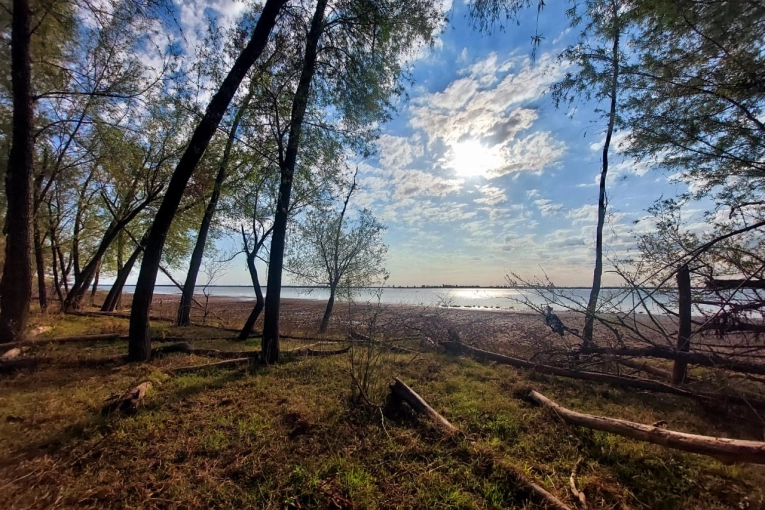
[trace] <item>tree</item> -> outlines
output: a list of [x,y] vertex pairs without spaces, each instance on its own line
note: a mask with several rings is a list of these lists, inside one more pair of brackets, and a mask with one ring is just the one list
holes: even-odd
[[234,144],[241,119],[252,98],[252,91],[248,93],[239,107],[229,132],[224,151],[221,158],[213,187],[213,191],[205,211],[191,258],[179,305],[176,324],[180,326],[186,326],[190,324],[190,313],[197,276],[201,266],[210,227],[218,205],[222,187],[227,175],[227,171],[231,157],[232,148]]
[[4,230],[6,234],[5,264],[0,284],[0,342],[11,342],[22,336],[27,323],[31,298],[31,287],[32,283],[30,249],[31,203],[31,182],[33,166],[33,105],[31,79],[30,41],[31,35],[31,14],[29,0],[13,0],[13,13],[11,43],[11,69],[13,96],[13,135],[6,176],[6,193],[8,206]]
[[265,46],[278,14],[286,0],[268,0],[264,6],[249,42],[237,59],[217,92],[212,98],[203,118],[197,126],[192,135],[187,148],[176,167],[149,233],[136,286],[131,313],[128,358],[133,361],[144,361],[149,358],[151,351],[151,340],[148,329],[150,309],[154,286],[162,255],[165,239],[179,205],[188,182],[214,134],[229,104],[246,74],[258,58]]
[[607,179],[609,163],[609,152],[613,133],[618,121],[619,94],[622,88],[620,81],[620,70],[624,59],[620,45],[622,34],[626,31],[629,8],[620,0],[591,0],[585,4],[585,13],[578,13],[576,4],[568,13],[574,27],[580,25],[586,20],[577,44],[570,46],[559,57],[576,67],[574,72],[567,72],[563,80],[552,87],[552,96],[556,107],[580,97],[598,102],[608,101],[608,109],[602,112],[606,119],[606,128],[602,151],[595,244],[595,263],[592,285],[586,311],[585,324],[582,335],[585,346],[592,344],[593,330],[602,280],[603,266],[603,232],[607,209]]
[[388,250],[382,239],[385,228],[367,209],[362,210],[355,219],[348,219],[348,204],[357,187],[355,173],[339,213],[330,208],[326,208],[310,211],[302,222],[297,225],[288,262],[289,271],[301,281],[311,285],[325,285],[329,288],[330,294],[319,329],[322,333],[326,332],[339,289],[348,300],[361,288],[386,281],[388,274],[383,265]]
[[370,150],[369,143],[378,124],[387,118],[393,106],[389,98],[402,92],[400,79],[404,73],[402,66],[404,55],[422,42],[429,42],[442,17],[435,2],[420,0],[408,3],[365,0],[349,0],[332,6],[325,20],[326,2],[319,0],[310,22],[298,83],[295,91],[289,126],[289,137],[283,152],[280,146],[280,185],[269,256],[269,265],[262,344],[262,358],[265,363],[275,363],[279,357],[279,319],[280,295],[290,201],[307,105],[312,98],[321,109],[326,108],[326,116],[316,124],[327,127],[333,119],[345,133],[349,148],[356,149],[362,156]]

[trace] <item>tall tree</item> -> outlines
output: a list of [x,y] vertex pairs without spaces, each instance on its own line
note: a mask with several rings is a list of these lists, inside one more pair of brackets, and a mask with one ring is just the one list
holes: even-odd
[[609,155],[613,133],[618,121],[619,94],[621,89],[620,74],[623,58],[620,43],[626,28],[629,9],[622,0],[590,0],[584,4],[584,12],[579,12],[577,4],[568,11],[573,26],[583,25],[578,42],[565,50],[561,55],[561,59],[573,65],[577,71],[568,72],[562,81],[552,86],[552,97],[557,107],[580,97],[600,103],[607,102],[607,109],[601,111],[606,121],[605,136],[603,141],[595,238],[595,262],[592,285],[586,309],[585,324],[582,335],[585,346],[592,344],[593,331],[602,281],[603,265],[603,232],[607,210],[607,179],[609,167]]
[[295,92],[286,148],[280,152],[280,168],[281,180],[271,243],[262,346],[263,360],[267,363],[277,362],[279,354],[279,305],[288,218],[290,213],[290,195],[295,178],[294,169],[299,155],[303,128],[296,123],[302,123],[309,100],[326,113],[323,119],[315,119],[314,126],[329,130],[333,120],[337,121],[336,130],[345,132],[343,143],[362,157],[370,152],[370,140],[376,135],[376,126],[388,118],[393,106],[390,99],[402,92],[401,78],[406,75],[406,55],[419,45],[431,42],[433,34],[443,19],[439,3],[427,0],[417,0],[407,3],[369,0],[348,0],[332,5],[326,18],[322,2],[318,3],[308,31],[298,85]]
[[200,269],[212,221],[217,209],[222,187],[226,178],[232,150],[237,136],[237,132],[243,115],[252,99],[253,92],[249,91],[235,114],[233,123],[230,128],[223,154],[220,160],[211,196],[206,208],[189,264],[187,275],[179,304],[176,323],[180,326],[186,326],[190,324],[190,314],[197,277]]
[[0,342],[11,342],[22,336],[27,323],[31,298],[31,268],[30,245],[31,205],[31,182],[33,166],[33,103],[31,83],[30,41],[31,33],[31,14],[29,0],[13,0],[13,11],[11,45],[11,67],[13,98],[12,141],[6,177],[7,212],[5,225],[6,241],[5,263],[0,285]]
[[199,161],[203,155],[235,93],[244,77],[260,55],[276,22],[277,16],[286,0],[268,0],[264,6],[249,42],[239,56],[217,92],[210,101],[204,116],[192,134],[188,147],[181,158],[170,181],[162,203],[150,230],[134,295],[131,314],[128,356],[131,361],[144,361],[149,358],[151,351],[151,339],[149,335],[149,314],[155,282],[161,259],[166,236],[182,198],[185,188]]
[[269,269],[265,302],[266,309],[262,341],[262,360],[267,363],[276,363],[279,358],[279,316],[280,294],[282,283],[282,274],[288,216],[293,180],[300,142],[303,121],[308,104],[311,85],[316,68],[318,47],[324,26],[324,13],[328,0],[318,0],[311,22],[310,29],[307,36],[302,70],[294,98],[290,122],[289,138],[284,157],[280,164],[281,177],[269,255]]

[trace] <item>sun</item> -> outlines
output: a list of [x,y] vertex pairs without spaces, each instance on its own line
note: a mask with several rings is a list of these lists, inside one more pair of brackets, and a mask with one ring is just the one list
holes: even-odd
[[503,159],[497,150],[486,146],[476,140],[465,140],[452,145],[446,156],[447,161],[446,166],[453,169],[458,175],[466,178],[473,177],[485,177],[493,170],[502,166]]

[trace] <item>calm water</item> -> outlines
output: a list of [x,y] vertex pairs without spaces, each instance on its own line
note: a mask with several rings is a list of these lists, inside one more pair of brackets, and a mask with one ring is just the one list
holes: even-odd
[[[380,301],[385,304],[397,304],[462,307],[501,310],[522,310],[527,308],[517,301],[525,299],[536,305],[544,305],[546,300],[529,289],[517,289],[503,288],[499,289],[477,288],[385,288],[380,296]],[[321,300],[326,300],[329,296],[328,290],[318,288],[284,287],[282,291],[282,297]],[[252,287],[234,286],[215,286],[210,288],[212,296],[244,299],[254,299],[255,295]],[[625,311],[630,310],[633,305],[632,296],[615,289],[603,289],[600,294],[604,298],[622,296],[620,310]],[[586,304],[590,290],[585,288],[559,290],[572,300]],[[377,301],[376,291],[363,289],[355,299],[360,302]],[[178,295],[181,291],[175,286],[157,285],[154,294],[163,294]],[[134,286],[125,285],[125,292],[133,292]]]

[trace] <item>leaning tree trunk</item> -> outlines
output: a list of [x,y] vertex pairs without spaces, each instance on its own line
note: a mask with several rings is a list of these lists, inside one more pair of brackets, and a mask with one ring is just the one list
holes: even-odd
[[320,326],[319,333],[325,333],[328,327],[329,322],[333,309],[335,299],[336,289],[336,284],[330,288],[330,294]]
[[56,293],[60,303],[63,303],[64,297],[62,293],[61,288],[62,283],[59,277],[58,268],[56,249],[56,244],[54,232],[51,227],[50,234],[50,239],[52,260],[51,269],[52,267],[54,289]]
[[249,255],[248,253],[247,262],[249,271],[251,276],[252,282],[256,297],[256,302],[238,337],[238,339],[243,341],[247,339],[252,331],[257,320],[265,305],[264,298],[260,284],[255,261],[257,252],[257,245]]
[[0,343],[18,340],[22,336],[28,320],[31,297],[32,276],[30,255],[31,181],[33,162],[33,110],[31,80],[30,45],[30,28],[31,14],[29,0],[13,0],[13,14],[11,28],[11,77],[13,97],[12,132],[12,142],[8,160],[6,179],[7,208],[5,229],[7,233],[4,270],[0,283]]
[[246,74],[260,55],[276,22],[276,18],[285,0],[268,0],[264,6],[259,19],[249,42],[237,59],[229,73],[210,102],[203,118],[197,126],[185,151],[172,176],[163,201],[151,226],[143,259],[134,295],[130,321],[128,357],[131,361],[147,361],[151,354],[151,339],[149,333],[149,315],[156,277],[158,271],[166,236],[179,205],[187,184],[199,161],[204,153],[235,93]]
[[269,264],[262,345],[262,361],[268,365],[279,361],[279,330],[280,296],[287,223],[294,173],[300,141],[303,120],[306,112],[311,85],[316,67],[318,45],[323,29],[324,13],[328,0],[319,0],[314,13],[306,43],[304,62],[292,106],[289,137],[287,148],[284,159],[280,164],[281,175],[278,200],[273,228]]
[[591,346],[593,342],[593,333],[595,317],[602,280],[603,262],[603,230],[605,221],[607,204],[606,191],[606,182],[608,170],[608,154],[613,133],[616,115],[619,66],[619,30],[618,25],[615,29],[612,51],[612,76],[610,96],[610,109],[606,135],[602,155],[602,169],[600,178],[597,225],[596,230],[596,256],[592,287],[587,306],[585,324],[582,337],[585,347]]
[[45,262],[43,240],[37,219],[33,219],[33,237],[34,245],[38,287],[38,298],[40,309],[44,313],[48,307],[47,288],[45,274]]
[[135,263],[143,250],[143,246],[137,246],[135,250],[124,265],[119,271],[117,277],[108,294],[101,308],[102,311],[112,312],[119,306],[123,289]]
[[101,258],[98,263],[97,267],[95,271],[95,275],[93,280],[93,284],[91,292],[90,299],[92,305],[97,292],[98,287],[101,269],[103,261]]
[[190,262],[179,305],[177,319],[177,326],[188,326],[190,322],[190,314],[197,277],[202,261],[210,226],[218,204],[222,185],[226,177],[226,172],[231,152],[241,118],[253,95],[252,91],[247,95],[235,117],[231,127],[215,181],[212,195],[205,211]]

